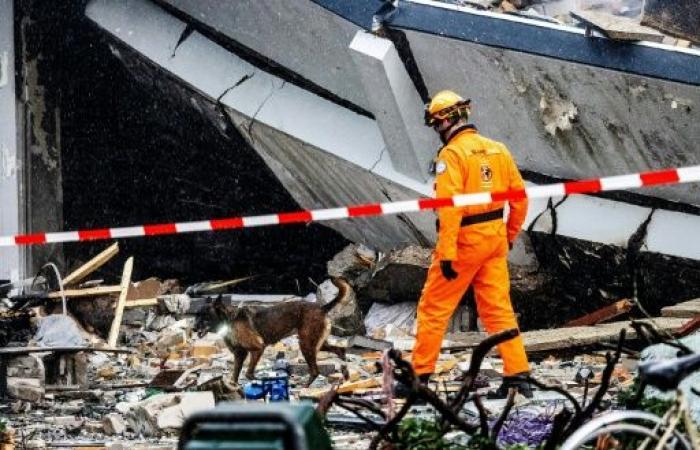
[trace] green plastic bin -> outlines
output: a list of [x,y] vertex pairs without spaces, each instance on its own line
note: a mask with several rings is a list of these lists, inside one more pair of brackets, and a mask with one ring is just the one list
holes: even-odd
[[178,450],[332,450],[330,438],[314,408],[308,404],[299,404],[277,403],[272,404],[235,402],[222,404],[213,410],[192,415],[185,423],[180,436]]

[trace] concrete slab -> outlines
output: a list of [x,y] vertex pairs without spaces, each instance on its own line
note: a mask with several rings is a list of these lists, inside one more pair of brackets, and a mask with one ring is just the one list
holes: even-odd
[[694,216],[677,212],[662,210],[656,210],[648,227],[645,250],[665,254],[670,254],[678,256],[697,260],[700,259],[700,240],[697,233],[700,228],[700,216]]
[[256,1],[184,0],[163,0],[169,5],[190,16],[194,20],[221,33],[239,45],[246,47],[338,96],[366,109],[371,107],[349,54],[348,45],[360,27],[336,15],[311,1],[267,0],[263,2]]
[[[474,122],[484,135],[503,142],[509,147],[521,168],[568,179],[584,179],[671,167],[700,164],[700,154],[693,151],[700,137],[700,122],[694,119],[693,111],[700,102],[700,92],[696,86],[662,80],[494,47],[409,30],[405,30],[414,58],[430,93],[446,88],[455,89],[472,99]],[[690,184],[644,189],[638,193],[700,206],[700,185]]]
[[621,247],[626,247],[629,239],[649,216],[652,209],[588,196],[572,196],[556,208],[557,218],[557,233],[563,235],[594,242],[598,242]]
[[430,177],[429,170],[433,157],[426,149],[438,149],[441,145],[435,132],[424,126],[422,117],[423,103],[394,46],[390,40],[378,37],[370,33],[359,31],[355,36],[350,45],[351,54],[361,78],[368,99],[387,146],[391,160],[396,168],[403,173],[421,180],[426,180]]

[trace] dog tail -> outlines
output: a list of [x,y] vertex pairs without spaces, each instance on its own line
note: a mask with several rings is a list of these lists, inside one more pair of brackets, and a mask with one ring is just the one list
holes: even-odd
[[334,299],[327,303],[321,306],[322,310],[327,313],[328,312],[335,307],[337,303],[344,301],[351,291],[351,287],[348,282],[344,279],[340,277],[331,277],[331,281],[339,290],[338,294]]

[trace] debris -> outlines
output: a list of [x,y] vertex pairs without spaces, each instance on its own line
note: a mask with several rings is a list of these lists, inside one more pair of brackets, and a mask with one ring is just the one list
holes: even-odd
[[677,329],[672,332],[677,337],[684,337],[689,335],[700,329],[700,315],[697,315],[691,320],[686,323]]
[[700,43],[700,31],[697,24],[700,23],[700,7],[696,0],[646,0],[644,4],[643,15],[641,22],[643,24],[660,30],[665,33],[698,43]]
[[371,338],[366,336],[357,335],[348,339],[347,346],[348,349],[357,348],[364,350],[362,351],[370,350],[381,351],[393,348],[393,344],[390,342],[378,339]]
[[661,309],[661,313],[663,317],[692,318],[700,315],[700,299],[694,299],[671,306],[668,306]]
[[[72,289],[64,290],[63,294],[67,299],[71,298],[90,297],[96,297],[119,293],[121,291],[120,286],[100,286],[81,289]],[[47,298],[60,299],[62,295],[61,292],[50,292]]]
[[8,429],[4,420],[0,419],[0,450],[14,450],[15,446],[15,430],[11,429],[12,428]]
[[392,251],[378,261],[369,281],[364,288],[356,288],[361,303],[366,301],[390,303],[415,302],[419,299],[427,274],[427,270],[430,265],[432,254],[432,249],[416,246],[408,246],[403,248]]
[[[591,327],[577,327],[530,331],[522,333],[527,353],[560,349],[566,349],[591,345],[603,342],[614,342],[622,329],[627,329],[629,338],[635,338],[635,333],[628,322],[614,322],[607,324],[602,324]],[[684,324],[688,319],[670,318],[655,318],[653,322],[661,331],[672,331]]]
[[38,330],[34,338],[38,346],[50,347],[82,346],[86,343],[86,339],[81,331],[79,326],[73,318],[67,315],[59,314],[55,314],[40,319]]
[[364,323],[368,335],[380,338],[386,337],[386,333],[383,328],[389,324],[399,329],[406,335],[410,334],[415,327],[416,319],[416,302],[403,302],[389,305],[377,302],[372,304],[365,316]]
[[372,269],[376,262],[378,256],[376,252],[362,245],[350,244],[337,254],[327,264],[327,272],[330,277],[336,277],[344,279],[348,281],[356,291],[366,286],[372,275]]
[[208,295],[223,293],[228,289],[245,281],[255,278],[255,276],[250,276],[232,280],[224,281],[200,283],[190,286],[184,292],[190,296],[199,296],[205,294],[210,294]]
[[[346,382],[337,387],[336,392],[339,394],[347,394],[362,389],[367,389],[379,387],[381,384],[381,377],[375,377],[353,382]],[[304,388],[300,393],[300,398],[313,398],[317,399],[328,393],[331,390],[327,388]]]
[[[678,348],[667,344],[655,344],[644,349],[641,353],[641,357],[640,362],[667,360],[678,358]],[[700,383],[700,372],[696,371],[682,380],[678,387],[689,398],[694,398],[693,387]],[[696,334],[679,339],[679,343],[687,347],[694,352],[700,352],[700,335]],[[675,398],[675,391],[671,391],[667,393],[663,393],[656,389],[651,387],[646,387],[644,393],[646,397],[667,400],[671,400]],[[700,402],[690,400],[687,404],[694,422],[700,426]]]
[[101,267],[117,254],[119,251],[119,246],[117,242],[115,242],[90,260],[66,276],[63,280],[63,284],[67,287],[75,284],[80,281]]
[[590,326],[598,324],[629,312],[633,306],[633,302],[629,300],[625,299],[614,303],[614,304],[599,309],[589,314],[587,314],[579,318],[566,323],[562,327]]
[[596,11],[586,10],[578,10],[570,13],[573,17],[589,27],[595,28],[611,39],[626,41],[638,41],[642,40],[656,42],[661,42],[665,36],[652,28],[646,27],[640,24],[637,20]]
[[188,313],[190,308],[191,302],[189,295],[185,294],[171,294],[159,297],[160,304],[164,307],[165,311],[172,314],[184,314]]
[[126,430],[126,424],[123,418],[120,414],[112,413],[105,416],[102,422],[103,429],[105,434],[110,435],[122,435]]
[[115,314],[109,334],[108,341],[108,345],[111,347],[116,347],[119,334],[119,330],[121,325],[123,312],[131,281],[131,277],[133,268],[133,257],[129,257],[124,266],[120,288],[120,293],[118,301],[115,308]]
[[[332,326],[331,333],[337,336],[350,336],[356,334],[365,334],[365,328],[362,319],[362,314],[354,291],[351,286],[347,285],[347,291],[344,299],[339,300],[337,304],[326,314],[331,321]],[[317,290],[316,297],[321,304],[325,304],[335,299],[339,292],[339,288],[335,286],[331,280],[327,280],[320,284]],[[341,283],[348,283],[341,279]]]
[[43,361],[40,357],[32,354],[23,355],[10,358],[7,364],[7,369],[6,376],[10,377],[31,378],[36,378],[43,381],[45,377],[45,369]]
[[150,397],[136,405],[130,410],[127,416],[127,421],[134,432],[146,436],[156,436],[163,432],[173,432],[181,427],[186,417],[196,412],[204,411],[214,407],[214,395],[210,392],[186,392],[184,393],[160,394]]

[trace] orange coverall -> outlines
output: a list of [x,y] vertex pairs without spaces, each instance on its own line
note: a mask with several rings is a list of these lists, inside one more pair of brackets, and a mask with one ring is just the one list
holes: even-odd
[[[528,202],[524,199],[508,203],[510,211],[507,222],[499,219],[461,227],[461,218],[504,208],[504,202],[462,207],[443,208],[438,210],[439,224],[438,239],[417,311],[417,334],[412,360],[417,375],[433,373],[447,326],[452,315],[470,284],[474,283],[476,302],[478,314],[487,332],[491,334],[518,326],[510,299],[510,284],[507,263],[509,243],[514,241],[525,219]],[[505,145],[478,135],[475,128],[470,127],[458,132],[439,153],[436,162],[436,177],[435,188],[437,197],[449,197],[460,194],[525,188],[522,177]],[[518,337],[497,346],[504,363],[504,376],[529,371],[529,366],[522,339]],[[453,269],[459,274],[455,280],[446,280],[439,265],[442,260],[451,260]]]

